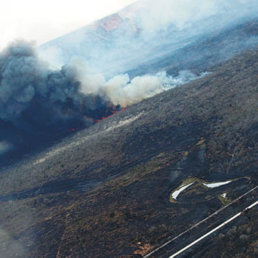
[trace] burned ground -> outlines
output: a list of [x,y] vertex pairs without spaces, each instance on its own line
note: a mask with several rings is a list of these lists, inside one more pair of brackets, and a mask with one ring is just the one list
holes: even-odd
[[[225,204],[218,196],[226,191],[229,201],[235,198],[257,184],[258,152],[257,145],[258,111],[258,60],[258,50],[254,50],[233,59],[214,68],[212,73],[203,78],[173,90],[168,91],[129,107],[125,110],[65,140],[46,151],[2,171],[0,175],[0,222],[1,228],[0,241],[0,252],[11,257],[33,257],[117,257],[123,255],[143,255],[166,240],[168,236],[176,235],[221,207]],[[177,201],[171,202],[170,195],[182,182],[192,177],[209,182],[213,182],[236,179],[232,183],[216,189],[207,189],[195,184],[180,195]],[[239,251],[236,255],[244,252],[237,240],[226,242],[217,252],[223,253],[228,243]],[[258,239],[254,236],[245,238],[248,244],[253,244]],[[19,247],[23,251],[10,253],[14,245]],[[216,247],[216,242],[211,242],[211,251]],[[251,234],[246,231],[245,235]]]

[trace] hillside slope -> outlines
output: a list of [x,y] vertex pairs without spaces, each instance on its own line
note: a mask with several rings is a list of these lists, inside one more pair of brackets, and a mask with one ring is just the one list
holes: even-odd
[[[203,78],[143,101],[63,141],[49,150],[1,172],[0,177],[0,254],[5,257],[117,257],[123,255],[143,255],[164,241],[168,236],[176,235],[257,184],[258,154],[258,75],[258,49],[232,59],[214,68],[212,73]],[[252,257],[254,250],[248,245],[243,249],[239,249],[237,240],[227,244],[236,247],[230,255],[242,254],[248,251]],[[179,186],[193,181],[194,183],[174,200],[172,195]],[[226,180],[231,182],[218,188],[207,188],[205,184]],[[218,251],[220,256],[229,255],[226,244]],[[251,231],[252,238],[245,241],[257,241]],[[220,198],[223,193],[228,194],[225,199]]]
[[[159,70],[169,66],[179,69],[194,69],[197,64],[203,68],[210,60],[213,64],[225,61],[241,51],[257,44],[257,14],[258,6],[256,1],[252,0],[229,2],[223,2],[219,0],[199,0],[198,2],[186,1],[181,4],[170,0],[161,0],[159,4],[154,0],[139,0],[118,12],[56,39],[51,40],[39,47],[40,56],[54,66],[61,66],[65,64],[75,64],[79,61],[86,64],[85,72],[101,74],[107,78],[124,73],[137,74],[152,71],[154,67]],[[198,61],[205,64],[200,65]]]
[[[256,0],[235,0],[234,3],[217,0],[184,1],[182,5],[170,0],[162,0],[158,3],[154,0],[140,0],[120,11],[75,31],[46,43],[35,50],[30,44],[23,42],[12,44],[4,51],[0,53],[0,96],[0,170],[32,154],[41,151],[75,132],[91,126],[104,116],[109,116],[127,105],[162,91],[166,87],[180,84],[211,71],[212,67],[256,46],[258,42],[258,6]],[[42,64],[42,59],[50,62]]]

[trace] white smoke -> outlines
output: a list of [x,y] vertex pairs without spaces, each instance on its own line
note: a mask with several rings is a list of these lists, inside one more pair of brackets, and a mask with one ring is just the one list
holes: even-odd
[[[254,18],[258,17],[258,0],[236,0],[232,1],[212,0],[141,0],[120,12],[70,34],[52,41],[39,48],[36,54],[32,47],[26,43],[15,43],[0,54],[0,120],[12,122],[12,126],[37,135],[41,127],[45,135],[50,135],[64,128],[70,132],[70,123],[80,128],[90,125],[100,117],[111,114],[113,109],[120,108],[112,105],[127,106],[159,93],[190,81],[199,77],[190,72],[196,64],[204,66],[194,71],[204,71],[208,65],[221,61],[220,54],[225,58],[232,57],[239,50],[258,43],[258,37],[249,30],[241,39],[242,34],[230,37],[217,46],[213,40],[211,44],[197,45],[202,41],[214,35],[226,34],[225,29],[232,28]],[[16,146],[8,137],[8,130],[0,128],[1,132],[0,153],[5,153],[12,147],[6,142],[10,142]],[[169,67],[169,71],[178,76],[171,76],[161,70],[165,67]],[[49,66],[44,63],[38,56],[48,61]],[[212,45],[203,51],[201,46]],[[187,46],[189,51],[184,52]]]
[[208,27],[212,24],[209,23],[202,26],[202,29],[213,30],[219,25],[227,26],[229,24],[245,17],[257,17],[258,2],[255,0],[236,0],[232,1],[218,0],[162,0],[158,1],[154,0],[143,0],[141,2],[143,7],[141,13],[139,21],[141,27],[144,31],[155,32],[166,29],[172,25],[176,28],[181,30],[200,25],[200,22],[204,21],[212,21],[211,17],[216,20],[212,27]]
[[[102,74],[106,77],[109,77],[126,72],[152,60],[157,59],[169,53],[171,54],[183,47],[194,43],[197,39],[230,27],[243,21],[252,19],[258,16],[258,0],[236,0],[232,1],[216,0],[162,0],[158,1],[154,0],[141,0],[120,12],[113,17],[108,18],[52,41],[40,47],[39,51],[41,56],[48,61],[54,66],[58,66],[71,63],[74,58],[82,58],[88,62],[93,72]],[[115,29],[111,29],[107,26],[113,27],[118,20],[118,27]]]
[[[104,91],[114,104],[119,104],[122,106],[126,106],[138,102],[142,100],[153,96],[164,91],[185,83],[192,79],[196,78],[196,76],[189,72],[185,71],[180,73],[177,77],[167,76],[166,72],[161,72],[155,75],[151,75],[137,76],[131,80],[127,74],[116,76],[108,81],[106,83],[103,88]],[[191,75],[188,77],[184,75]]]
[[205,76],[208,73],[203,73],[199,76],[194,74],[189,71],[183,71],[179,72],[178,76],[173,77],[168,75],[165,71],[154,74],[147,74],[142,76],[138,76],[131,79],[128,74],[122,74],[114,76],[110,79],[105,79],[104,75],[98,74],[87,74],[87,67],[80,62],[80,66],[76,65],[79,76],[79,80],[81,83],[81,89],[82,93],[87,94],[100,94],[102,97],[107,98],[115,105],[120,105],[123,107],[136,103],[142,100],[153,96],[164,91],[186,83],[192,80]]
[[[79,73],[79,80],[82,84],[82,93],[87,94],[102,94],[114,103],[125,106],[152,96],[165,90],[187,82],[198,77],[188,72],[182,72],[176,77],[167,76],[164,72],[156,74],[146,75],[132,79],[128,74],[132,70],[136,70],[140,67],[175,53],[184,47],[190,46],[198,40],[206,37],[212,33],[216,33],[244,21],[258,17],[258,0],[236,0],[232,1],[216,0],[141,0],[124,9],[114,16],[108,17],[96,23],[76,31],[46,44],[39,49],[39,55],[54,67],[58,67],[67,64],[75,66]],[[238,41],[232,50],[224,43],[223,58],[231,57],[236,49],[245,48],[248,44],[253,45],[258,42],[258,38],[254,37],[252,41],[244,40],[245,46]],[[189,57],[193,60],[198,58],[199,53],[194,53]],[[142,67],[139,74],[148,73]],[[177,60],[171,60],[172,64],[177,64]],[[117,29],[113,29],[115,23],[118,23]],[[180,70],[189,69],[188,67]]]

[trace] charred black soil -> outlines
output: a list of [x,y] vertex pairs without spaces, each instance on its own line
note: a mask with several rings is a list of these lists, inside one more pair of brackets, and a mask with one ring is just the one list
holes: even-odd
[[[257,143],[258,137],[258,51],[254,50],[230,60],[214,68],[212,73],[203,78],[143,101],[65,140],[42,153],[28,159],[1,172],[0,177],[0,254],[8,257],[141,257],[165,241],[169,237],[180,233],[248,190],[257,185],[258,151]],[[222,255],[229,246],[235,250],[234,254],[236,258],[244,254],[243,242],[248,246],[249,255],[257,253],[257,235],[248,236],[256,229],[240,228],[235,225],[245,236],[235,239],[234,232],[227,235],[226,231],[212,241],[205,244],[207,248],[195,255],[210,257],[210,250],[215,250],[217,257]],[[232,180],[229,184],[215,188],[204,187],[199,183],[195,183],[180,194],[176,200],[171,200],[171,195],[183,182],[188,183],[193,177],[199,182],[217,182]],[[253,221],[250,227],[257,221],[257,215],[251,215]],[[226,200],[220,197],[226,192]]]

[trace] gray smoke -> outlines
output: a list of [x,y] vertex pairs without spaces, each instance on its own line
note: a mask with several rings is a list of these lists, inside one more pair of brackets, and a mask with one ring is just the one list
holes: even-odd
[[[201,72],[206,72],[208,67],[226,59],[243,50],[258,43],[257,30],[257,22],[252,24],[252,20],[257,21],[258,4],[257,0],[237,0],[233,1],[213,0],[160,0],[141,0],[120,12],[70,34],[50,42],[35,50],[30,44],[23,42],[15,42],[0,54],[0,132],[1,154],[6,153],[10,150],[18,149],[22,152],[32,149],[31,145],[53,141],[68,134],[75,129],[79,129],[89,126],[102,117],[110,114],[121,106],[126,106],[197,78],[194,74],[186,70],[194,71],[201,76]],[[250,21],[253,28],[249,30],[240,26]],[[167,71],[174,76],[168,75]]]
[[65,66],[58,70],[52,70],[48,68],[47,64],[42,62],[37,56],[32,45],[28,43],[19,41],[12,44],[0,54],[0,154],[6,153],[13,144],[16,149],[18,145],[22,148],[26,145],[28,150],[34,144],[40,141],[47,142],[50,140],[55,140],[75,130],[89,126],[101,117],[111,114],[116,107],[102,94],[102,97],[98,93],[90,94],[92,93],[84,94],[80,92],[80,83],[77,78],[77,73],[73,67]]
[[82,115],[90,115],[89,109],[94,110],[108,103],[103,99],[100,103],[96,101],[97,96],[85,96],[79,92],[80,83],[76,78],[76,71],[72,68],[68,66],[63,66],[60,70],[54,71],[48,69],[46,65],[38,59],[33,48],[30,44],[23,42],[16,42],[10,46],[0,54],[0,118],[4,120],[15,121],[32,105],[36,107],[37,105],[42,108],[51,109],[52,115],[61,119],[69,118],[72,111],[78,111]]
[[[89,126],[104,116],[108,116],[120,108],[137,102],[161,92],[185,83],[196,78],[192,73],[185,71],[182,72],[176,77],[169,76],[164,72],[152,75],[139,76],[132,79],[127,75],[118,75],[108,80],[100,75],[90,75],[82,62],[73,62],[72,64],[63,66],[58,70],[51,70],[46,63],[40,60],[31,44],[19,41],[12,44],[0,54],[0,155],[7,154],[9,150],[18,151],[15,155],[19,155],[48,142],[54,141],[76,130],[84,128]],[[0,163],[4,161],[0,157]]]

